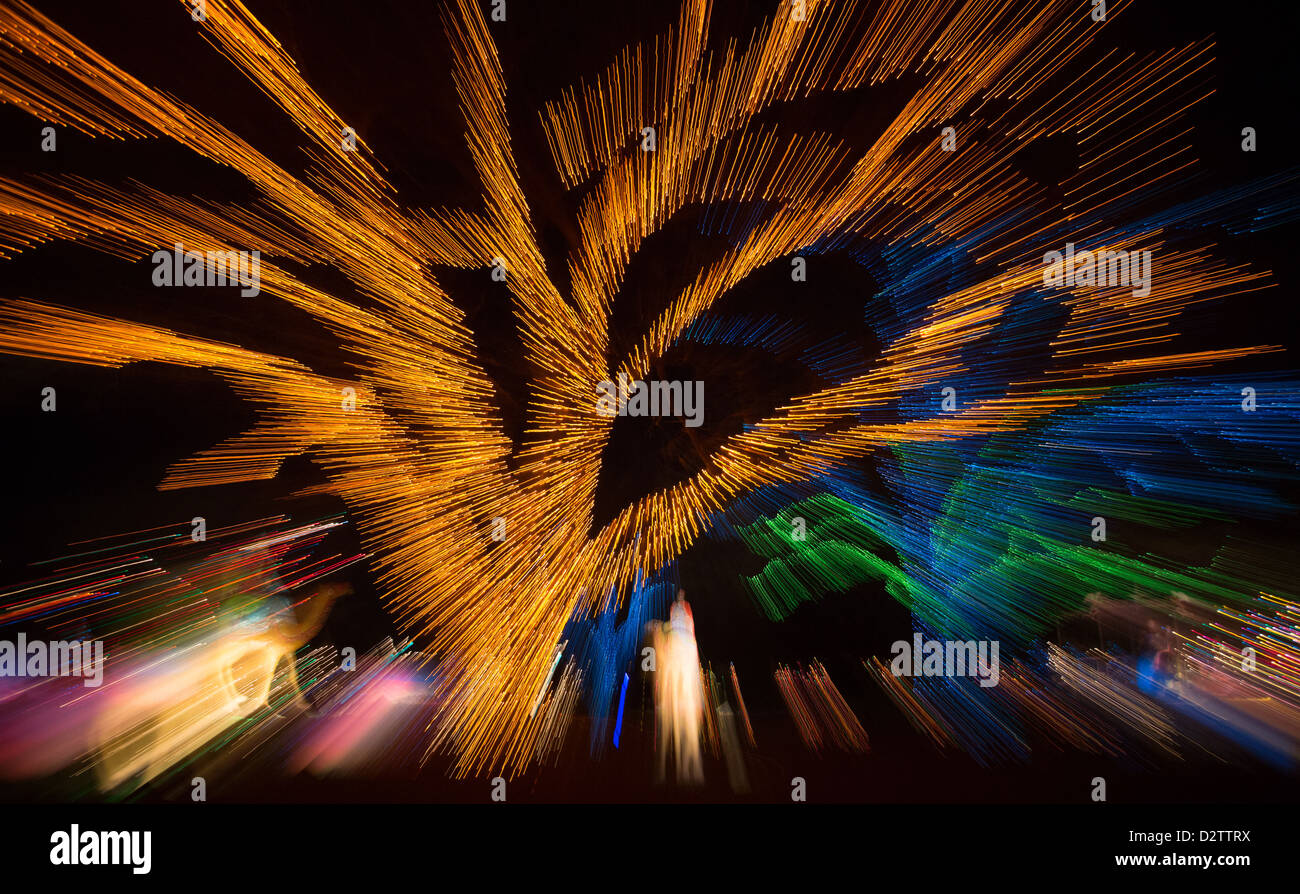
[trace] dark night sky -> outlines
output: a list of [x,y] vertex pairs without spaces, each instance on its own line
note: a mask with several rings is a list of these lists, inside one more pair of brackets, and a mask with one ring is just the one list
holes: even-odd
[[[68,542],[205,516],[234,522],[281,511],[309,517],[342,508],[329,498],[289,503],[279,498],[321,478],[309,461],[291,462],[275,482],[175,492],[155,490],[166,465],[249,428],[254,415],[212,375],[148,363],[111,371],[0,356],[10,473],[0,545],[0,586],[33,576],[22,564],[61,554]],[[387,0],[335,3],[280,1],[248,4],[297,61],[307,79],[372,146],[407,206],[477,205],[478,188],[462,133],[437,4]],[[1211,33],[1217,34],[1216,95],[1194,113],[1196,149],[1206,178],[1188,196],[1284,169],[1294,163],[1296,88],[1291,4],[1252,4],[1249,20],[1219,2],[1142,3],[1117,23],[1114,39],[1133,50],[1166,47]],[[563,87],[600,70],[621,46],[666,30],[677,15],[677,3],[510,2],[508,27],[492,27],[506,72],[516,154],[552,271],[565,287],[562,258],[577,241],[573,212],[579,195],[567,196],[551,169],[536,111]],[[0,298],[28,297],[129,318],[300,359],[325,374],[347,374],[333,337],[309,317],[271,298],[241,299],[235,290],[205,290],[201,298],[151,288],[147,259],[133,265],[72,245],[53,243],[0,264]],[[856,590],[801,609],[779,628],[758,616],[741,588],[737,574],[757,572],[757,562],[739,549],[704,539],[683,558],[683,580],[694,601],[704,657],[736,661],[743,675],[769,674],[772,662],[822,656],[836,674],[866,653],[884,653],[896,630],[909,628],[906,612],[873,587]],[[217,118],[291,171],[306,170],[295,127],[212,48],[173,3],[56,3],[55,20],[133,74]],[[745,350],[675,350],[663,362],[665,377],[709,382],[706,421],[695,442],[677,420],[620,419],[603,462],[598,524],[631,500],[693,474],[713,446],[817,382],[793,360]],[[132,177],[161,190],[227,202],[250,202],[254,192],[240,177],[167,141],[96,142],[64,129],[57,154],[39,152],[40,121],[0,107],[0,174],[73,173],[118,184]],[[819,259],[817,300],[793,302],[785,267],[761,270],[719,306],[719,312],[777,313],[804,320],[812,334],[850,333],[870,360],[877,350],[860,311],[874,285],[862,270],[842,258]],[[615,346],[624,346],[721,244],[699,236],[688,213],[651,239],[632,265],[613,320]],[[507,292],[478,271],[437,270],[438,277],[465,311],[500,393],[508,432],[518,437],[528,371],[509,321]],[[1265,295],[1244,297],[1209,328],[1220,345],[1292,339],[1296,285],[1288,230],[1280,235],[1219,243],[1226,255],[1275,270],[1280,286]],[[779,109],[781,120],[800,129],[830,129],[864,148],[893,116],[913,83],[901,82]],[[357,571],[358,596],[338,608],[325,635],[379,638],[389,624],[364,571]],[[745,37],[772,6],[722,2],[713,16],[712,38]],[[1074,147],[1061,143],[1015,161],[1029,176],[1052,181],[1073,165]],[[318,268],[303,273],[308,280],[346,298],[356,294],[339,274]],[[41,414],[38,395],[45,384],[58,387],[59,413]],[[1258,153],[1239,152],[1240,128],[1249,124],[1260,130]]]

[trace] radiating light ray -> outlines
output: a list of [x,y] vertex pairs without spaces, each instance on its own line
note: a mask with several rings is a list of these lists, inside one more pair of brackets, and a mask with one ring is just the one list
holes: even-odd
[[[73,240],[132,261],[179,242],[198,250],[261,250],[263,291],[308,313],[338,335],[354,372],[350,379],[322,376],[296,360],[23,298],[0,305],[0,352],[103,366],[153,361],[214,371],[258,412],[255,428],[169,468],[164,488],[272,479],[289,457],[311,456],[355,515],[395,618],[411,634],[427,634],[439,669],[430,747],[456,753],[455,773],[523,769],[554,742],[562,721],[534,705],[570,619],[615,608],[644,580],[668,567],[734,504],[763,489],[820,480],[881,449],[925,452],[1029,432],[1055,415],[1085,408],[1119,385],[1277,351],[1271,344],[1184,349],[1178,326],[1186,311],[1269,285],[1268,273],[1215,260],[1210,246],[1188,244],[1158,216],[1162,190],[1194,164],[1186,114],[1206,98],[1213,44],[1205,40],[1136,58],[1104,52],[1108,35],[1066,0],[1010,8],[974,0],[910,3],[809,2],[802,22],[781,7],[744,43],[709,51],[711,7],[707,0],[688,0],[668,37],[627,50],[591,84],[565,91],[540,114],[554,166],[566,188],[585,190],[576,210],[580,240],[567,259],[572,295],[555,287],[518,174],[502,65],[479,3],[457,0],[443,8],[455,86],[482,201],[478,208],[404,209],[361,134],[352,153],[339,142],[347,122],[307,83],[286,51],[241,3],[210,0],[201,32],[303,132],[311,169],[296,177],[212,118],[133,77],[26,3],[8,0],[0,8],[0,101],[97,138],[170,138],[247,179],[259,196],[250,207],[230,207],[67,177],[0,181],[0,255],[11,257],[49,240]],[[612,423],[593,411],[593,384],[610,377],[610,307],[642,243],[691,206],[745,204],[754,211],[722,219],[731,246],[667,302],[612,370],[639,379],[680,340],[702,330],[719,299],[762,267],[797,253],[960,249],[963,277],[898,291],[916,305],[873,364],[794,400],[725,442],[693,478],[640,500],[594,531],[595,492]],[[503,260],[517,328],[531,369],[524,440],[517,450],[507,437],[463,313],[430,270],[430,262],[487,270]],[[832,134],[797,134],[760,122],[763,111],[817,94],[860,89],[910,75],[918,86],[866,151],[853,151]],[[1143,299],[1122,289],[1044,288],[1039,254],[1063,243],[1155,252],[1158,275]],[[917,411],[926,390],[973,373],[983,345],[1007,336],[1042,351],[949,415]],[[1007,163],[1016,149],[1061,133],[1076,137],[1083,160],[1059,202]],[[350,301],[299,281],[289,264],[327,263],[347,278],[361,299]],[[938,152],[929,136],[951,122],[962,151]],[[570,698],[582,670],[566,668],[550,706]],[[924,580],[931,615],[953,615],[939,588]],[[508,518],[510,536],[498,544],[487,536],[492,518]],[[644,126],[656,128],[657,151],[643,153],[635,140]],[[1074,74],[1088,50],[1099,48],[1099,61]],[[355,409],[341,404],[343,388],[356,390]]]

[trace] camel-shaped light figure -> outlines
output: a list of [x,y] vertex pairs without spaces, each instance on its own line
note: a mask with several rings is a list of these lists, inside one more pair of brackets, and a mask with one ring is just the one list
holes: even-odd
[[[285,661],[294,704],[303,710],[311,710],[298,683],[295,653],[321,630],[334,601],[352,590],[348,584],[333,584],[321,588],[302,604],[301,615],[295,617],[291,611],[278,613],[259,624],[236,624],[209,641],[144,662],[104,688],[93,735],[99,754],[98,768],[101,789],[107,791],[133,779],[140,785],[148,783],[240,719],[248,718],[267,705],[278,666]],[[240,681],[252,683],[252,695],[240,693]]]

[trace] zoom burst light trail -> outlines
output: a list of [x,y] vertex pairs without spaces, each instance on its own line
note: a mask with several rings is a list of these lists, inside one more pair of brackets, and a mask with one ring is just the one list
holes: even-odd
[[[0,773],[5,779],[47,775],[89,757],[95,765],[94,778],[102,793],[124,796],[218,750],[236,765],[307,708],[303,690],[317,682],[323,648],[297,659],[294,653],[317,634],[342,588],[322,581],[366,557],[321,553],[328,532],[347,523],[341,516],[296,525],[280,515],[208,529],[204,541],[193,541],[189,523],[80,542],[69,556],[40,563],[47,576],[0,594],[0,629],[38,623],[56,640],[90,642],[93,636],[103,662],[101,679],[88,689],[57,676],[17,679],[5,674],[0,692]],[[225,736],[240,739],[237,748],[220,749]],[[275,686],[277,668],[284,668],[286,686]]]
[[[482,198],[476,208],[404,209],[364,139],[345,152],[346,121],[307,83],[283,48],[242,4],[210,0],[198,29],[300,129],[311,168],[299,177],[202,112],[141,82],[27,4],[7,0],[0,7],[0,98],[43,121],[111,140],[169,138],[246,178],[260,196],[248,206],[224,205],[64,176],[0,180],[0,254],[9,257],[51,240],[74,240],[133,262],[178,242],[194,251],[260,250],[262,295],[288,302],[330,328],[352,360],[353,378],[326,377],[293,359],[26,298],[0,306],[0,352],[112,367],[147,361],[211,370],[257,410],[254,429],[171,467],[161,486],[176,488],[273,478],[289,457],[312,457],[349,507],[380,567],[379,585],[407,633],[428,635],[439,667],[441,713],[431,747],[456,754],[455,773],[521,769],[536,757],[545,719],[530,712],[570,617],[614,607],[640,576],[654,575],[706,532],[730,502],[763,487],[807,481],[889,444],[945,442],[1010,430],[1097,398],[1126,376],[1191,369],[1274,349],[1267,345],[1180,351],[1175,321],[1189,306],[1266,286],[1267,274],[1217,261],[1209,246],[1173,244],[1159,225],[1128,232],[1113,223],[1194,165],[1185,115],[1209,95],[1210,40],[1139,56],[1106,48],[1107,27],[1131,5],[1117,2],[1101,24],[1076,0],[1014,5],[962,2],[810,3],[797,21],[784,2],[747,42],[710,43],[711,3],[687,0],[670,32],[626,50],[591,84],[567,90],[540,113],[557,174],[578,200],[579,243],[568,258],[569,295],[555,286],[517,170],[502,65],[479,3],[457,0],[443,8],[455,84]],[[924,319],[889,342],[869,371],[797,398],[726,442],[690,480],[643,498],[594,531],[594,495],[613,421],[594,412],[594,384],[621,374],[638,380],[726,293],[763,266],[787,257],[916,240],[962,244],[977,276],[965,286],[930,289]],[[611,309],[635,252],[685,208],[702,205],[737,209],[730,247],[671,298],[625,357],[609,362]],[[531,380],[525,437],[517,449],[507,436],[463,314],[429,267],[504,268]],[[1058,311],[1016,337],[1042,350],[1038,369],[954,413],[869,417],[963,371],[965,351],[995,331],[1025,295]],[[906,76],[918,86],[865,153],[826,133],[801,134],[762,120],[763,112],[816,95],[867,89]],[[1125,288],[1043,287],[1042,246],[1154,251],[1156,284],[1140,299]],[[1008,162],[1018,149],[1062,134],[1078,139],[1081,162],[1057,199]],[[347,278],[360,298],[348,300],[301,281],[292,268],[325,263]],[[959,151],[938,151],[938,131],[953,126]],[[656,151],[640,151],[641,128],[656,128]],[[491,541],[490,519],[507,519],[507,539]]]

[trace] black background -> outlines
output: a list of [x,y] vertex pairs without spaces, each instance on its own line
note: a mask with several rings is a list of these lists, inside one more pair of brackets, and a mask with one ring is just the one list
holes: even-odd
[[[285,511],[306,519],[345,508],[332,498],[286,499],[294,490],[323,480],[309,460],[292,460],[275,481],[170,492],[155,489],[168,464],[250,428],[255,416],[218,379],[203,372],[143,363],[112,370],[0,356],[0,409],[9,471],[0,531],[0,587],[34,577],[28,563],[65,554],[67,543],[205,516],[211,527]],[[373,148],[408,207],[478,206],[478,185],[465,144],[437,4],[388,1],[272,2],[248,4],[298,63],[307,80]],[[1215,34],[1214,96],[1191,113],[1202,179],[1187,184],[1187,197],[1283,170],[1296,164],[1295,5],[1290,3],[1136,2],[1104,40],[1132,50],[1160,49]],[[860,656],[881,653],[911,625],[906,612],[874,585],[803,606],[779,626],[759,616],[738,578],[758,571],[756,560],[740,549],[704,539],[684,555],[680,564],[705,659],[735,663],[757,710],[780,709],[770,672],[777,661],[824,660],[855,708],[887,732],[903,723],[861,671]],[[665,31],[679,14],[676,3],[510,2],[508,24],[491,26],[505,70],[516,157],[552,272],[565,290],[564,256],[577,242],[573,208],[550,164],[536,111],[566,86],[602,69],[620,47]],[[235,289],[204,289],[202,297],[151,288],[147,260],[131,264],[71,244],[50,244],[0,264],[0,298],[26,297],[162,326],[301,360],[324,374],[348,375],[334,337],[306,315],[270,297],[241,298]],[[61,25],[143,80],[215,117],[292,172],[306,170],[297,129],[210,46],[176,3],[61,3],[47,10]],[[714,446],[811,384],[791,359],[731,349],[682,349],[664,359],[663,377],[709,381],[705,426],[693,435],[674,420],[619,419],[603,462],[597,525],[630,501],[694,473]],[[57,153],[40,152],[40,121],[0,106],[0,175],[70,172],[116,184],[133,178],[164,191],[235,203],[253,200],[252,188],[235,174],[166,140],[95,141],[61,128]],[[861,305],[874,286],[860,268],[841,258],[817,259],[817,301],[791,301],[788,269],[779,264],[753,275],[717,309],[802,317],[813,333],[854,335],[868,360],[878,348],[862,320]],[[1206,345],[1293,342],[1296,284],[1289,227],[1261,236],[1218,241],[1223,255],[1275,271],[1277,287],[1205,313]],[[435,274],[465,311],[499,395],[508,433],[519,439],[529,373],[510,322],[507,291],[477,270],[438,270]],[[688,213],[645,243],[615,304],[613,351],[621,354],[635,333],[719,246],[699,236]],[[794,125],[828,128],[864,148],[889,121],[914,84],[902,81],[772,111]],[[349,572],[357,594],[336,607],[320,640],[367,645],[395,632],[363,564]],[[713,45],[732,35],[745,40],[773,5],[718,2],[711,25]],[[1025,173],[1049,183],[1073,166],[1072,145],[1020,160]],[[332,270],[313,269],[304,277],[346,298],[355,294]],[[1233,371],[1293,366],[1289,355],[1232,364]],[[1259,151],[1240,152],[1241,127],[1257,127]],[[58,413],[40,412],[40,390],[58,388]],[[335,537],[339,551],[360,549],[353,533]],[[1036,783],[1019,777],[1006,783],[1030,795]]]

